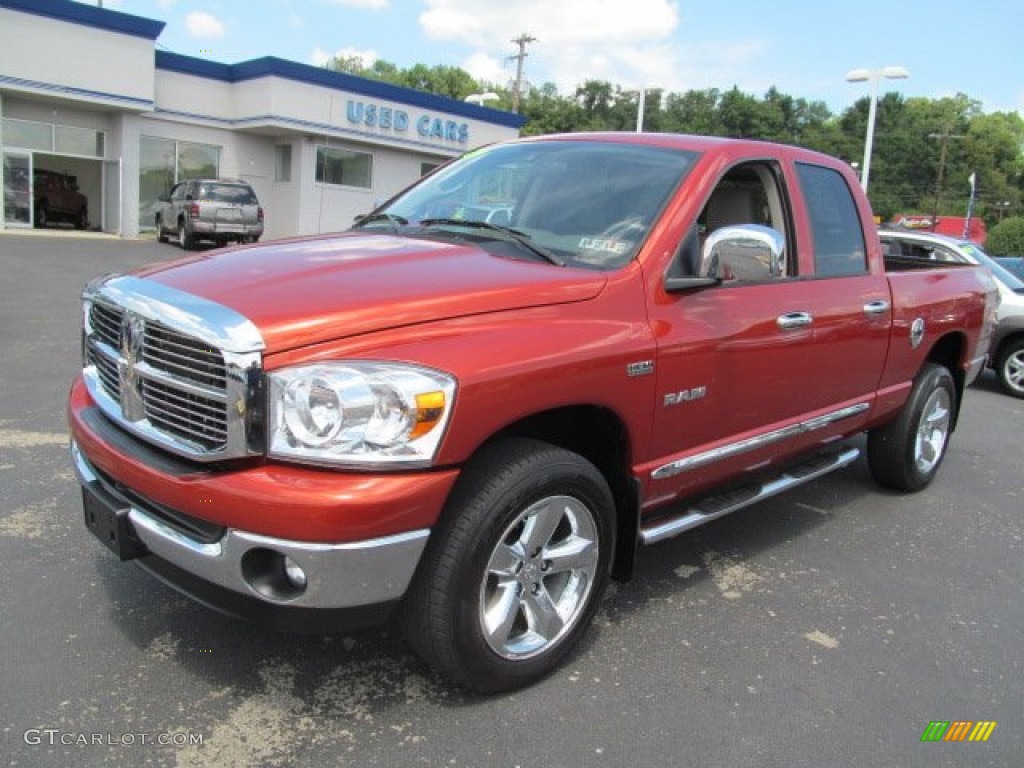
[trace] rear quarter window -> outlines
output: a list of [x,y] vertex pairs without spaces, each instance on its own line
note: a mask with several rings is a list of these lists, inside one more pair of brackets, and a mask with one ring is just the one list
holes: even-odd
[[804,163],[797,163],[797,173],[809,215],[814,247],[815,275],[819,277],[838,277],[867,273],[866,247],[857,206],[845,178],[838,172],[830,168]]

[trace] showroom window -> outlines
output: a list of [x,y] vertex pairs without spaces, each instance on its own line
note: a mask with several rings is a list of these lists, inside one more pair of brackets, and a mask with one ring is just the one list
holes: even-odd
[[369,189],[372,185],[372,155],[367,153],[318,145],[317,149],[315,178],[318,183],[364,188]]
[[282,145],[275,145],[275,182],[291,182],[292,148],[290,144],[284,144]]
[[199,178],[217,178],[219,174],[219,159],[220,147],[211,145],[183,142],[178,142],[177,154],[178,172],[178,181]]
[[105,136],[104,131],[11,118],[3,118],[2,123],[4,142],[7,146],[65,155],[74,155],[86,157],[104,158]]
[[141,229],[151,229],[155,227],[155,215],[160,206],[159,197],[168,194],[176,182],[196,178],[219,178],[220,146],[143,136],[140,141],[139,180],[139,224]]

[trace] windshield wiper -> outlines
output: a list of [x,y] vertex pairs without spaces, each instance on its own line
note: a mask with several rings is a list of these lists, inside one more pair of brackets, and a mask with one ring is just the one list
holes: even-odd
[[516,243],[553,264],[564,267],[567,261],[545,247],[532,243],[530,236],[526,233],[516,229],[478,220],[466,220],[450,218],[429,218],[421,220],[419,224],[424,227],[439,226],[458,226],[485,230],[501,235],[504,240]]
[[369,214],[359,220],[353,225],[352,229],[361,228],[371,223],[382,221],[386,221],[389,225],[388,229],[392,232],[398,232],[399,227],[406,226],[409,222],[404,218],[394,214],[383,212]]

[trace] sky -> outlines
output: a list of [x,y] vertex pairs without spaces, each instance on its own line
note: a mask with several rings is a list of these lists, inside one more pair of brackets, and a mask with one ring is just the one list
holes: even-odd
[[157,48],[231,64],[268,55],[317,66],[336,55],[361,57],[367,64],[379,58],[405,68],[418,64],[460,66],[478,79],[508,87],[515,75],[515,39],[526,34],[536,39],[526,47],[524,77],[533,86],[553,82],[564,97],[587,80],[606,80],[625,89],[661,88],[671,92],[714,88],[762,95],[772,86],[793,97],[824,102],[837,115],[871,90],[870,82],[847,83],[846,74],[855,69],[906,68],[909,79],[881,79],[880,94],[895,90],[907,97],[939,98],[964,93],[981,103],[984,112],[1017,111],[1024,116],[1024,0],[770,0],[399,0],[102,0],[103,7],[166,22]]

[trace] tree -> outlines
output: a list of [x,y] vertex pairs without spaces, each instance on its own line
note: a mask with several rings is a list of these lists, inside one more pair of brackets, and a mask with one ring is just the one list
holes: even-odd
[[351,55],[347,56],[335,56],[324,65],[329,70],[362,76],[365,76],[366,71],[364,67],[362,58],[357,55]]
[[704,135],[718,135],[721,131],[717,117],[720,92],[715,89],[699,91],[692,90],[682,94],[669,94],[665,100],[665,109],[666,129],[674,132]]
[[539,135],[574,131],[582,122],[582,108],[573,100],[561,97],[558,93],[555,84],[546,83],[539,88],[533,88],[521,103],[521,111],[528,120],[522,131],[523,135]]
[[[1024,120],[1017,112],[982,114],[980,103],[963,94],[941,99],[907,98],[891,91],[878,98],[869,192],[874,211],[885,219],[898,212],[955,215],[965,214],[969,195],[967,179],[973,173],[977,180],[976,211],[992,228],[1008,210],[1020,210],[1024,202]],[[727,91],[712,89],[672,93],[646,92],[644,130],[772,140],[807,147],[858,164],[862,161],[870,99],[864,96],[836,117],[824,103],[797,98],[772,87],[760,98],[733,87]],[[639,93],[607,81],[588,80],[564,97],[551,82],[531,91],[519,104],[526,121],[522,135],[588,131],[633,131],[636,125]],[[327,68],[460,100],[470,94],[491,91],[501,95],[497,108],[510,104],[508,89],[478,81],[459,67],[417,64],[407,70],[379,59],[366,68],[358,55],[333,58]]]
[[1017,217],[1008,218],[994,226],[988,233],[985,245],[986,250],[993,255],[1024,255],[1024,217]]

